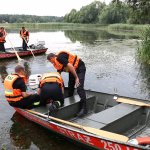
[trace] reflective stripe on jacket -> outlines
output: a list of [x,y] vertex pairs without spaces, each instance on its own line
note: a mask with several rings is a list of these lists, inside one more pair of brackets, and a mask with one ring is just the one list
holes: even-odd
[[[66,51],[62,51],[57,54],[58,55],[62,53],[65,53],[69,55],[68,59],[68,63],[72,64],[75,70],[79,67],[78,66],[80,58],[76,55],[70,53]],[[57,60],[57,58],[55,58],[55,60],[53,64],[55,68],[59,71],[69,72],[69,71],[68,67],[64,67],[63,64],[59,63]]]
[[25,77],[24,76],[22,77],[16,74],[10,74],[12,75],[8,75],[5,79],[4,82],[5,96],[8,102],[13,102],[20,101],[23,97],[20,89],[14,89],[13,86],[14,82],[19,78],[22,78],[25,82]]
[[44,83],[58,83],[62,88],[64,84],[64,83],[62,78],[60,74],[56,72],[51,72],[53,73],[47,73],[43,74],[40,82],[40,87],[42,87]]

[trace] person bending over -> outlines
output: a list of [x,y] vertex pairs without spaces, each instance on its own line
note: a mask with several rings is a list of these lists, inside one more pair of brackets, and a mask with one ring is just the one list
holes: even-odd
[[61,51],[56,55],[52,53],[51,53],[47,56],[47,60],[52,63],[55,68],[56,68],[59,73],[60,71],[60,73],[64,71],[69,73],[69,81],[68,85],[69,89],[69,96],[73,96],[74,91],[74,87],[76,83],[77,90],[77,94],[78,93],[81,99],[80,102],[80,110],[78,114],[76,115],[79,117],[81,117],[87,113],[86,102],[86,94],[84,88],[84,84],[86,69],[84,62],[76,55],[70,53],[70,52],[65,51]]

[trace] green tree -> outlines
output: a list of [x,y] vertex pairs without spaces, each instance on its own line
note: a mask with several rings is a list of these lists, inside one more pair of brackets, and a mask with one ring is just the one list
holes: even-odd
[[78,11],[74,10],[76,9],[71,10],[71,12],[70,13],[65,15],[64,20],[65,22],[80,23],[94,23],[98,21],[98,17],[105,5],[105,3],[102,3],[98,1],[94,1],[94,2],[88,5],[83,7]]
[[119,1],[112,1],[112,3],[105,7],[102,12],[99,16],[99,23],[104,24],[122,23],[126,23],[129,16],[129,10],[128,6],[124,3]]
[[150,1],[148,0],[126,0],[132,11],[131,10],[130,21],[129,19],[130,23],[146,24],[149,24],[150,22]]

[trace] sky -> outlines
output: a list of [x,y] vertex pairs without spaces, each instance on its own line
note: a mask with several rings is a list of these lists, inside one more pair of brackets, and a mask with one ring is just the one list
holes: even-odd
[[[23,0],[25,1],[19,0],[1,0],[1,5],[2,7],[0,9],[0,14],[23,14],[30,15],[47,16],[63,16],[68,13],[73,9],[80,10],[81,7],[89,4],[95,1],[93,0]],[[112,0],[98,0],[107,4]]]

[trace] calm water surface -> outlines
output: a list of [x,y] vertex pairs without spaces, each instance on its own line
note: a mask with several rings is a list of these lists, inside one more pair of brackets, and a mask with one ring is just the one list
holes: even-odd
[[[83,59],[86,65],[87,69],[85,84],[85,88],[106,93],[113,93],[116,88],[119,95],[137,98],[146,99],[150,98],[149,89],[150,91],[150,75],[149,77],[150,67],[141,65],[137,60],[136,53],[139,40],[137,37],[124,35],[118,35],[110,33],[106,31],[92,31],[72,30],[60,31],[54,30],[56,31],[31,32],[30,39],[30,44],[36,43],[38,41],[44,40],[48,49],[47,55],[50,52],[56,52],[60,50],[68,50],[76,54]],[[18,114],[9,106],[4,97],[3,80],[7,74],[12,73],[14,68],[18,63],[17,59],[10,60],[0,61],[0,90],[1,88],[0,97],[0,103],[1,101],[0,110],[0,148],[13,149],[36,149],[45,150],[49,149],[54,150],[64,150],[69,149],[76,150],[80,148],[67,141],[61,137],[58,136],[27,120]],[[21,64],[25,66],[25,68],[28,73],[28,75],[38,73],[44,73],[50,71],[55,71],[51,64],[46,61],[46,54],[44,55],[36,56],[36,59],[31,58],[33,57],[24,58],[25,61]],[[9,38],[14,46],[20,46],[22,42],[20,38],[18,33],[14,31],[14,33],[9,33]],[[66,73],[62,73],[66,86],[68,81],[68,77]],[[10,47],[10,44],[7,39],[6,47]]]

